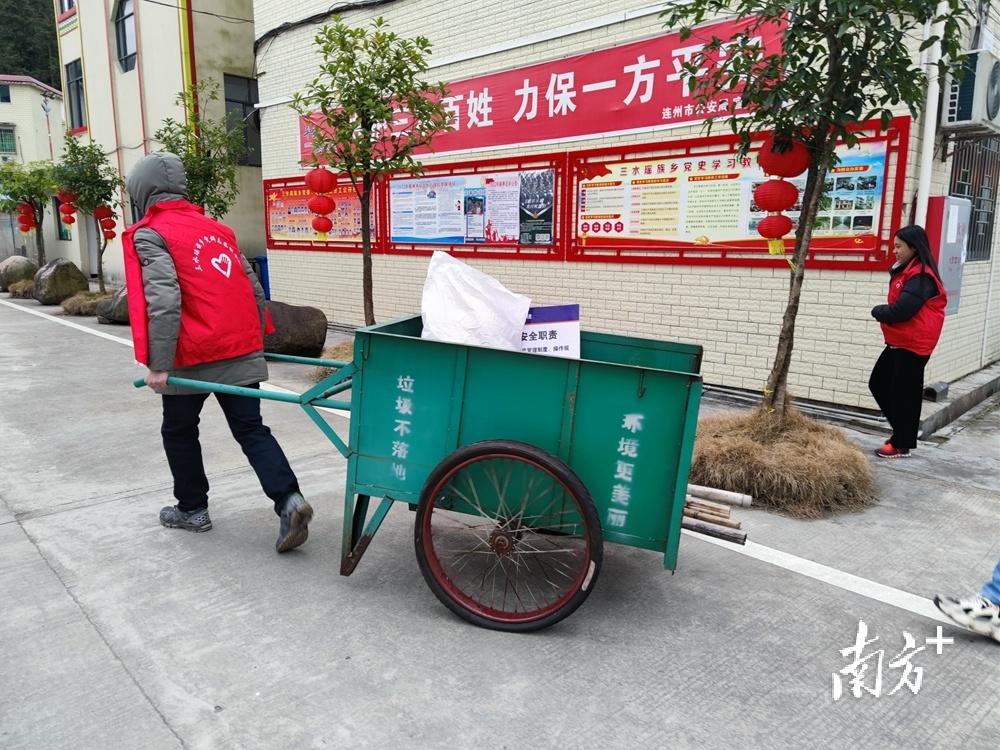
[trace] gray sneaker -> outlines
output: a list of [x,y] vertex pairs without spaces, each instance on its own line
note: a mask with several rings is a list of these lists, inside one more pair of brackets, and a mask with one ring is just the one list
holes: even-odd
[[166,506],[160,510],[159,520],[162,525],[169,528],[177,528],[195,532],[204,532],[212,529],[212,523],[207,508],[199,509],[188,512],[181,511],[177,506]]
[[279,535],[275,545],[277,552],[282,553],[301,545],[308,539],[308,525],[313,515],[313,510],[300,493],[295,492],[286,498],[280,516],[280,526]]

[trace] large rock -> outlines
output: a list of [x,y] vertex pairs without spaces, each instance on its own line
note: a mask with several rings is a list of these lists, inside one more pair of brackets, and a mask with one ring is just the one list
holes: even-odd
[[327,333],[327,319],[324,313],[315,307],[297,306],[271,301],[269,305],[276,332],[265,337],[265,350],[269,352],[309,357],[318,357],[322,353]]
[[125,325],[129,324],[129,316],[127,296],[127,290],[123,287],[116,292],[112,297],[102,300],[97,305],[97,317],[98,323],[105,324],[116,324]]
[[48,263],[35,274],[34,281],[34,298],[44,305],[57,305],[66,299],[82,291],[89,291],[89,281],[76,265],[63,258],[58,258]]
[[39,269],[36,263],[23,256],[12,256],[0,262],[0,291],[4,292],[9,291],[10,285],[19,281],[28,280],[32,280]]

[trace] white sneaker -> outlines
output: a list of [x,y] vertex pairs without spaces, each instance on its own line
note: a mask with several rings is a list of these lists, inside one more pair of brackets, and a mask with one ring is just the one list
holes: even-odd
[[938,609],[957,623],[978,633],[1000,642],[1000,606],[989,601],[981,596],[977,595],[960,600],[952,597],[935,596],[934,602]]

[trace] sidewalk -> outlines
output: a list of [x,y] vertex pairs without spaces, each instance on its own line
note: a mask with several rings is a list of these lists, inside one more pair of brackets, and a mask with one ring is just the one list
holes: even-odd
[[[277,522],[218,410],[209,403],[200,428],[212,487],[213,531],[196,535],[161,528],[155,514],[170,498],[169,474],[159,445],[159,400],[129,384],[141,371],[133,363],[126,329],[34,315],[0,297],[0,602],[0,685],[0,748],[474,748],[816,747],[951,748],[960,742],[990,746],[1000,734],[1000,646],[942,623],[927,598],[935,593],[964,594],[978,586],[1000,556],[1000,397],[995,395],[907,461],[874,464],[880,503],[864,512],[806,523],[757,510],[736,511],[754,543],[740,549],[685,535],[677,574],[663,572],[659,555],[609,544],[595,592],[573,616],[543,633],[518,637],[474,628],[452,616],[425,586],[414,559],[412,513],[394,508],[353,577],[338,576],[345,463],[299,408],[265,402],[264,417],[283,445],[317,514],[307,545],[284,556],[273,553]],[[853,645],[861,619],[878,640],[865,653],[885,650],[883,696],[831,698],[832,677],[849,663],[839,652]],[[904,647],[905,631],[923,648],[911,661],[924,670],[919,692],[891,692],[903,673],[888,664]],[[273,384],[295,390],[302,374],[275,368]],[[849,432],[866,449],[880,445],[881,435]],[[925,645],[941,624],[949,645]],[[331,424],[343,435],[346,418],[330,415]]]

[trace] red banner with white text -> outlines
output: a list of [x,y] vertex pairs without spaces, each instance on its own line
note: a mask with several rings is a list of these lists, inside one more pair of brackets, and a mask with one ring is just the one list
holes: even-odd
[[[684,67],[715,37],[726,40],[749,23],[745,20],[723,22],[699,27],[685,42],[674,32],[623,45],[497,73],[459,80],[448,84],[449,96],[444,99],[455,129],[437,136],[428,152],[439,153],[477,151],[519,144],[565,141],[598,135],[655,130],[694,124],[740,109],[738,92],[726,92],[700,106],[692,94]],[[313,134],[319,121],[315,116],[300,118],[300,152],[303,163],[313,162]],[[768,24],[757,33],[764,55],[780,53],[782,24]],[[394,125],[397,130],[405,130],[405,113]]]

